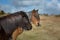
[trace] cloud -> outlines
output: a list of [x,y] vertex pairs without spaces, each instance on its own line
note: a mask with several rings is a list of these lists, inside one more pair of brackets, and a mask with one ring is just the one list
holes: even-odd
[[21,9],[19,10],[23,9],[21,10],[27,10],[25,11],[31,10],[35,8],[36,9],[41,9],[38,11],[42,11],[42,9],[44,5],[45,1],[43,0],[14,0],[12,1],[12,5],[14,5],[17,10]]
[[40,0],[32,0],[34,1],[30,0],[16,0],[12,1],[12,4],[16,7],[24,7],[35,6],[39,6],[40,2]]
[[4,10],[6,12],[11,12],[11,13],[16,11],[16,8],[12,6],[12,7],[9,5],[0,5],[0,10]]
[[35,8],[35,9],[39,9],[40,8],[41,0],[8,0],[10,1],[9,4],[1,4],[0,6],[1,8],[0,9],[4,10],[6,12],[13,12],[21,10],[27,11],[31,10]]
[[[58,2],[58,0],[14,0],[13,3],[13,4],[19,11],[19,9],[22,10],[20,9],[25,10],[30,10],[29,8],[30,6],[31,10],[33,9],[36,8],[34,9],[39,9],[39,12],[46,13],[59,13],[55,11],[58,11],[59,8],[57,7],[59,7]],[[32,7],[33,8],[31,8],[31,7]]]
[[14,12],[22,10],[25,11],[29,11],[35,8],[35,9],[39,9],[39,13],[46,13],[53,14],[51,13],[57,14],[55,13],[59,14],[60,12],[60,2],[59,4],[60,0],[10,0],[11,3],[8,5],[9,4],[4,5],[6,4],[2,5],[0,5],[1,8],[0,9],[2,9],[6,11],[7,12]]
[[60,3],[58,3],[58,0],[52,0],[51,2],[47,2],[46,5],[45,4],[43,11],[44,9],[44,13],[46,13],[53,14],[51,13],[56,14],[60,14]]

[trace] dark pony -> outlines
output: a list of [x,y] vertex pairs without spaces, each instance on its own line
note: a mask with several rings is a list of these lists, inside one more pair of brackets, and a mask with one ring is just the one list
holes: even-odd
[[32,28],[32,26],[30,22],[29,21],[28,17],[25,12],[21,11],[20,12],[16,12],[8,15],[6,16],[0,17],[0,32],[1,38],[0,36],[1,39],[0,40],[8,40],[12,38],[14,40],[16,40],[16,37],[23,32],[24,28],[26,30],[31,30]]
[[40,17],[38,13],[38,10],[33,9],[32,11],[28,12],[27,13],[28,16],[30,21],[35,25],[38,26],[40,26]]

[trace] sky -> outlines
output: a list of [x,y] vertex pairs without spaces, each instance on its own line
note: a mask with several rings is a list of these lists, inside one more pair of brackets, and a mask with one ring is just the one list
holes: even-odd
[[6,12],[10,12],[11,13],[19,11],[24,11],[28,12],[34,9],[38,9],[39,11],[37,12],[42,13],[55,14],[60,14],[60,0],[0,0],[0,10],[4,10]]

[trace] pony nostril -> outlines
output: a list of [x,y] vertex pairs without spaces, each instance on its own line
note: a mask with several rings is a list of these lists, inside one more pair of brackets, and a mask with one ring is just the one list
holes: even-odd
[[27,30],[31,30],[32,28],[32,26],[25,26],[24,29]]
[[31,30],[32,28],[32,26],[27,29],[27,30]]
[[39,26],[40,26],[39,22],[38,25]]
[[32,29],[32,26],[29,28]]
[[32,28],[32,26],[29,27],[29,25],[27,30],[31,30]]

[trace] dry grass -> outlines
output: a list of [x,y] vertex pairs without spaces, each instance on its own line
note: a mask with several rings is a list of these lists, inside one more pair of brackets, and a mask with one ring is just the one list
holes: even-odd
[[2,14],[4,15],[0,15],[0,17],[3,17],[8,15],[10,14]]
[[57,18],[53,16],[41,16],[41,26],[39,27],[37,27],[32,24],[33,25],[33,29],[29,31],[25,31],[20,35],[17,37],[17,40],[60,40],[60,17]]

